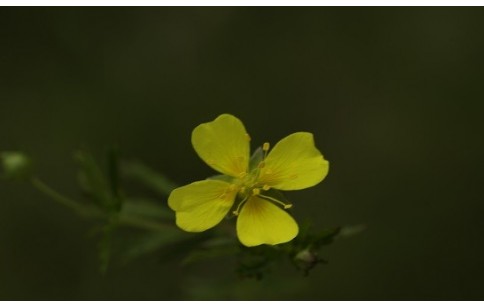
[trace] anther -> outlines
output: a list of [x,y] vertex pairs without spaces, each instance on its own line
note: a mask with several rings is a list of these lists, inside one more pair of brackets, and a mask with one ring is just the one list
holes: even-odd
[[292,207],[292,204],[287,204],[282,201],[272,197],[265,195],[260,194],[258,197],[271,201],[276,204],[280,205],[281,206],[285,209],[288,209]]
[[261,188],[265,191],[266,191],[270,189],[270,186],[266,184]]
[[263,148],[263,151],[267,152],[268,151],[270,147],[270,143],[266,142],[263,144],[262,150]]
[[258,188],[254,188],[252,191],[253,195],[259,195],[260,193],[260,189]]
[[247,201],[248,197],[247,196],[239,202],[236,208],[237,209],[232,212],[235,216],[237,216],[239,215],[239,211],[242,205]]
[[244,187],[243,185],[239,190],[240,193],[243,194],[245,193],[246,189],[245,185]]

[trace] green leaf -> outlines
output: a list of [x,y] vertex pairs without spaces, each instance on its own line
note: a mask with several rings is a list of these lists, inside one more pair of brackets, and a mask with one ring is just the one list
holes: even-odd
[[336,238],[337,239],[341,239],[351,237],[365,231],[367,228],[367,226],[363,224],[358,224],[360,225],[346,226],[342,227],[339,233]]
[[157,202],[146,199],[127,199],[123,201],[123,209],[119,214],[119,224],[158,232],[166,232],[166,230],[175,228],[174,219],[174,213],[167,207]]
[[[116,150],[112,148],[107,151],[107,177],[102,171],[98,164],[92,155],[85,151],[78,151],[75,156],[76,160],[80,166],[79,175],[79,180],[81,187],[85,192],[93,201],[93,203],[104,210],[104,224],[102,228],[102,236],[99,245],[100,270],[104,273],[107,271],[111,257],[111,250],[113,235],[120,221],[119,213],[121,209],[122,201],[120,193],[118,171],[118,154]],[[129,223],[138,225],[146,223],[143,221],[129,221]],[[125,217],[122,221],[126,221]]]
[[107,178],[104,174],[93,156],[89,153],[85,151],[78,151],[75,156],[76,160],[80,166],[79,175],[79,183],[84,192],[93,200],[94,204],[102,208],[107,212],[114,213],[121,211],[122,200],[119,187],[118,166],[118,155],[116,149],[110,149],[107,153]]
[[119,160],[119,155],[117,149],[111,147],[107,152],[107,157],[108,177],[111,195],[111,200],[113,210],[120,212],[122,204],[122,199],[119,192],[120,188],[119,181],[119,168],[118,164]]
[[167,247],[179,241],[183,241],[193,235],[174,229],[168,229],[162,232],[152,232],[139,234],[123,239],[118,252],[122,263],[126,263],[145,255],[150,254]]
[[121,167],[122,173],[124,177],[133,179],[145,185],[153,190],[158,193],[164,196],[169,196],[170,192],[178,186],[166,177],[154,171],[141,163],[137,162],[124,162]]
[[313,236],[310,237],[311,243],[310,241],[310,245],[317,249],[318,248],[322,246],[331,244],[335,239],[341,231],[341,227],[337,227],[335,228],[330,228],[319,232]]
[[78,177],[80,186],[89,197],[92,198],[95,204],[99,205],[103,207],[109,208],[111,202],[110,189],[107,183],[101,170],[96,162],[94,158],[91,154],[84,151],[78,151],[75,155],[76,160],[80,167]]
[[101,239],[99,243],[99,250],[100,270],[103,274],[107,272],[111,257],[111,252],[112,240],[114,236],[114,232],[117,226],[117,220],[115,216],[112,216],[107,223],[103,226],[102,231],[102,235]]
[[203,246],[206,241],[214,238],[214,232],[210,230],[200,233],[190,233],[182,232],[186,237],[178,241],[172,243],[166,246],[161,256],[161,260],[167,261],[172,259],[178,260],[192,251],[198,249]]
[[302,227],[299,235],[293,242],[289,243],[289,255],[293,264],[306,275],[317,265],[321,263],[326,263],[328,262],[319,257],[318,250],[323,246],[333,243],[335,240],[354,235],[361,232],[365,229],[364,225],[330,228],[324,230],[316,233],[312,233],[311,228],[307,225]]
[[264,245],[253,247],[247,247],[240,245],[239,247],[240,251],[238,258],[237,274],[242,278],[250,278],[258,280],[262,279],[265,275],[271,271],[271,266],[277,262],[286,255],[286,250],[280,249],[281,245],[275,246]]
[[125,199],[123,206],[123,210],[121,213],[121,217],[131,216],[130,217],[136,216],[151,219],[157,219],[167,221],[174,221],[174,212],[166,206],[158,202],[152,200],[146,199]]
[[238,244],[236,240],[232,238],[214,238],[208,240],[198,249],[191,251],[187,257],[182,260],[182,264],[186,265],[205,260],[220,257],[234,255],[238,253],[239,249]]

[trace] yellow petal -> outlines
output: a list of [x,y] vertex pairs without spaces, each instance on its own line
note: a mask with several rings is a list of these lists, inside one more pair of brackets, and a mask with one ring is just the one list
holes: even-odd
[[319,150],[315,147],[312,133],[303,132],[299,132],[290,135],[279,141],[269,153],[265,161],[265,165],[262,169],[259,179],[259,183],[266,184],[280,190],[295,190],[307,188],[316,185],[324,179],[328,172],[329,166],[329,162],[325,160]]
[[202,160],[214,169],[224,174],[236,177],[243,175],[247,171],[248,167],[250,147],[248,135],[242,122],[237,118],[228,114],[222,114],[213,121],[199,125],[192,131],[192,144],[195,150]]
[[237,232],[240,242],[244,245],[249,247],[264,244],[274,245],[287,242],[297,236],[298,232],[298,226],[294,219],[285,211],[268,201],[257,197],[251,197],[242,208],[237,220]]
[[233,205],[236,194],[236,190],[229,183],[215,180],[206,180],[195,182],[190,184],[173,190],[170,195],[168,201],[169,206],[176,212],[176,223],[181,229],[191,232],[201,232],[213,227],[221,221]]

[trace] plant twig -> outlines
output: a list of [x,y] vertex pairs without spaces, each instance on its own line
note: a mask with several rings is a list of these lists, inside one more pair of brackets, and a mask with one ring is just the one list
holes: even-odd
[[[61,194],[36,177],[31,179],[32,185],[38,190],[60,204],[74,211],[78,214],[84,217],[89,218],[107,219],[108,215],[95,208],[87,208],[82,204],[75,201]],[[119,224],[153,231],[163,231],[169,228],[173,228],[174,225],[147,219],[141,217],[127,216],[121,214],[119,218]]]

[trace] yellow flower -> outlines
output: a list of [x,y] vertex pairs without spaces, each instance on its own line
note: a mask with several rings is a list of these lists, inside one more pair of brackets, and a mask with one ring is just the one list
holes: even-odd
[[176,224],[182,229],[189,232],[202,232],[217,225],[229,212],[236,203],[233,213],[237,216],[236,228],[239,241],[246,246],[255,246],[263,244],[274,245],[291,241],[298,233],[298,226],[295,220],[284,210],[292,206],[273,196],[277,189],[285,191],[303,189],[316,185],[324,179],[328,172],[329,164],[314,145],[313,134],[306,132],[298,132],[281,139],[269,153],[270,146],[267,142],[250,157],[250,139],[242,122],[237,118],[228,114],[222,114],[213,121],[199,125],[192,131],[192,143],[195,150],[202,160],[215,170],[223,174],[209,179],[195,182],[173,190],[168,199],[168,204],[176,213]]

